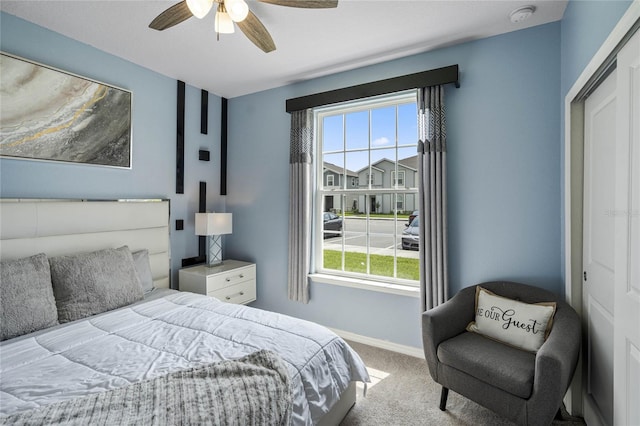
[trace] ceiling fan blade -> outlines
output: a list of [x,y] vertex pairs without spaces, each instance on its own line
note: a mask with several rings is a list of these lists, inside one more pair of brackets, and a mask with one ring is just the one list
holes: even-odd
[[160,14],[149,24],[149,28],[161,31],[171,27],[180,23],[193,16],[186,3],[186,0],[184,0],[166,9]]
[[311,8],[315,9],[322,8],[336,8],[338,4],[338,0],[258,0],[265,3],[277,5],[300,8]]
[[249,10],[249,13],[243,21],[237,23],[238,26],[245,35],[251,41],[258,47],[266,53],[270,52],[276,49],[275,44],[271,36],[260,20]]

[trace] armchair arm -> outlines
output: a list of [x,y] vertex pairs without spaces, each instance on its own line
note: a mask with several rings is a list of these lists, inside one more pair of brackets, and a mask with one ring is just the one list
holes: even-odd
[[475,301],[475,286],[473,287],[465,288],[445,303],[427,311],[422,314],[422,323],[423,345],[426,360],[431,374],[435,381],[437,381],[437,348],[440,343],[465,331],[466,326],[474,319]]
[[[548,338],[538,351],[536,355],[535,374],[533,391],[529,405],[534,412],[529,412],[529,418],[548,419],[549,424],[558,408],[552,406],[562,399],[572,379],[577,364],[581,343],[581,323],[579,317],[568,304],[561,302],[558,306],[551,332]],[[540,412],[535,408],[550,407],[544,414]]]

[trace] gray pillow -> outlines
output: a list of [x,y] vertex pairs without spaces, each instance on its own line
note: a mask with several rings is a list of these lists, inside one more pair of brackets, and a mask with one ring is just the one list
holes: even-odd
[[35,331],[53,326],[58,324],[58,316],[52,287],[49,264],[45,254],[38,254],[27,258],[0,262],[0,340],[5,340]]
[[142,287],[145,294],[151,292],[154,288],[153,279],[149,261],[149,254],[148,250],[144,249],[132,253],[136,271]]
[[117,249],[107,249],[89,253],[84,253],[71,256],[64,256],[49,258],[51,269],[51,279],[58,310],[58,318],[61,323],[72,321],[83,318],[131,304],[143,298],[143,292],[129,247],[125,246]]

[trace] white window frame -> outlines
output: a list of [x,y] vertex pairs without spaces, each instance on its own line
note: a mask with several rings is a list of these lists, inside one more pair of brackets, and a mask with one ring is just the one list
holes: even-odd
[[405,194],[401,193],[398,193],[396,199],[396,211],[402,212],[403,210],[404,212],[405,198]]
[[[394,261],[394,273],[396,277],[378,276],[345,271],[332,270],[323,268],[323,234],[322,205],[324,196],[329,194],[342,195],[344,204],[344,197],[348,194],[364,195],[366,200],[365,204],[369,204],[367,196],[379,196],[391,194],[394,199],[393,206],[397,206],[397,198],[394,194],[402,194],[403,202],[406,194],[417,194],[417,188],[409,188],[394,186],[385,189],[384,185],[376,188],[372,169],[367,174],[367,184],[354,189],[344,188],[332,188],[314,187],[314,218],[321,218],[314,220],[313,270],[311,277],[314,282],[346,286],[417,297],[419,296],[419,281],[397,278],[397,265]],[[416,91],[408,91],[392,95],[386,95],[359,102],[353,102],[348,105],[340,104],[324,108],[317,108],[314,112],[317,147],[316,166],[316,179],[322,180],[323,153],[321,144],[322,138],[322,120],[325,116],[334,115],[338,113],[346,114],[366,110],[405,103],[416,102]],[[394,257],[397,257],[398,247],[401,236],[395,236]],[[345,252],[345,232],[342,232],[343,256]],[[393,145],[398,149],[416,145]],[[367,217],[370,213],[370,206],[365,205]],[[370,254],[371,249],[367,243],[366,251]],[[401,222],[405,220],[396,217],[396,221]]]
[[334,180],[335,176],[332,174],[327,174],[327,186],[331,186],[331,187],[335,186],[334,184]]
[[[391,173],[392,185],[394,187],[404,187],[405,185],[405,171],[401,170],[396,171],[394,169]],[[397,175],[397,180],[396,178]]]

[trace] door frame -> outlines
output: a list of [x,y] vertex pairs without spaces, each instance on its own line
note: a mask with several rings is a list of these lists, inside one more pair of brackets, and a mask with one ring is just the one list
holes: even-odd
[[[584,135],[584,101],[588,95],[599,82],[604,80],[615,64],[615,56],[640,20],[640,1],[634,0],[625,13],[583,71],[567,94],[564,100],[565,111],[564,118],[565,129],[564,142],[564,222],[565,226],[564,253],[564,277],[566,301],[583,317],[582,300],[583,211]],[[583,382],[582,371],[582,356],[578,364],[574,378],[564,401],[568,412],[575,415],[583,415],[582,392]]]

